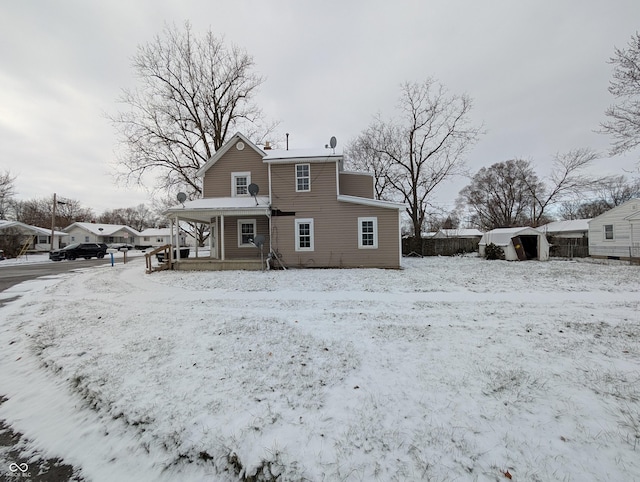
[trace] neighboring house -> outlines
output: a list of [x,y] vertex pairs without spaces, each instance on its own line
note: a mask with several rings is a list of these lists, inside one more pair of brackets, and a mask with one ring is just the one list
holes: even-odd
[[[139,231],[138,245],[143,246],[159,247],[164,245],[171,244],[172,237],[171,228],[147,228],[140,232]],[[181,233],[180,238],[180,246],[185,246],[187,243],[187,237]]]
[[483,236],[483,232],[477,229],[473,228],[461,228],[459,229],[441,229],[433,233],[431,237],[438,239],[450,238],[471,239],[475,239],[479,240]]
[[83,222],[76,222],[63,229],[67,236],[67,244],[76,243],[103,243],[107,244],[118,243],[125,243],[137,245],[140,233],[134,229],[124,225],[103,224]]
[[[165,212],[175,227],[181,221],[197,222],[208,225],[211,263],[197,265],[191,260],[182,266],[179,259],[176,269],[214,269],[261,268],[261,256],[273,256],[286,267],[370,267],[399,268],[401,257],[400,228],[400,213],[405,209],[404,205],[374,199],[373,177],[368,174],[349,172],[342,169],[343,156],[330,149],[300,150],[263,150],[238,133],[217,151],[197,173],[203,178],[203,198],[174,206]],[[262,244],[262,252],[254,243]]]
[[28,240],[27,252],[47,252],[53,249],[58,249],[61,243],[61,239],[66,236],[66,232],[54,231],[53,248],[51,245],[51,229],[48,229],[30,225],[15,221],[0,220],[0,237],[14,231],[18,232],[22,237],[21,244],[23,247]]
[[481,256],[485,257],[485,250],[486,246],[492,243],[502,248],[504,252],[506,260],[528,260],[532,259],[545,260],[549,259],[549,244],[544,234],[540,231],[534,228],[528,227],[516,227],[514,228],[500,228],[489,231],[484,234],[479,243],[479,252]]
[[614,258],[627,259],[640,257],[640,199],[636,198],[628,201],[592,219],[589,223],[589,255],[598,258]]
[[576,220],[568,220],[552,222],[536,228],[551,237],[566,238],[588,238],[589,224],[590,219],[578,219]]

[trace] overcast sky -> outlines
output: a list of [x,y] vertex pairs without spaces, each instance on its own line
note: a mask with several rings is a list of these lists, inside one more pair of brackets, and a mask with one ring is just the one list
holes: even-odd
[[[16,175],[17,198],[23,200],[54,195],[75,199],[98,214],[108,209],[133,206],[149,200],[145,191],[117,186],[111,175],[118,146],[116,132],[103,114],[118,111],[116,100],[123,88],[136,86],[130,62],[138,46],[148,42],[168,24],[190,22],[198,36],[209,28],[254,56],[256,71],[266,77],[257,99],[269,119],[281,121],[275,142],[284,143],[284,132],[290,132],[290,148],[323,147],[333,135],[342,147],[367,127],[376,113],[393,117],[401,83],[434,77],[454,93],[466,93],[475,101],[471,119],[487,131],[466,158],[471,171],[516,157],[534,160],[540,176],[547,174],[553,154],[585,146],[600,151],[603,157],[592,166],[595,173],[620,174],[635,168],[640,152],[609,158],[606,153],[611,139],[595,132],[613,98],[607,90],[613,67],[607,63],[615,46],[624,47],[640,25],[640,0],[520,0],[384,0],[302,1],[298,0],[174,1],[152,0],[89,2],[82,0],[1,1],[0,6],[0,169]],[[469,180],[459,179],[440,188],[434,201],[445,207],[452,207],[458,192]]]

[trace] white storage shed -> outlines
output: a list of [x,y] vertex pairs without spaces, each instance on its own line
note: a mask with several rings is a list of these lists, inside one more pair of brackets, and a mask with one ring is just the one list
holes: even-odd
[[481,256],[485,257],[485,250],[486,246],[492,243],[502,248],[504,252],[506,260],[549,260],[549,244],[544,234],[536,229],[529,227],[516,227],[514,228],[499,228],[486,232],[482,237],[479,243],[479,251]]

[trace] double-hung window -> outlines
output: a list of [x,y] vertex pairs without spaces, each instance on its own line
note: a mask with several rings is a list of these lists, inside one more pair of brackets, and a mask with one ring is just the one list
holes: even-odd
[[613,240],[614,238],[614,231],[613,226],[612,224],[608,224],[603,226],[604,232],[604,239],[607,240]]
[[377,217],[358,217],[358,249],[376,249],[378,246],[378,240]]
[[314,226],[313,219],[295,219],[295,251],[314,251]]
[[251,247],[255,246],[252,243],[255,237],[256,233],[256,219],[240,219],[237,221],[238,237],[238,247]]
[[303,192],[311,190],[310,183],[310,164],[295,164],[296,184],[296,192]]
[[248,187],[251,182],[251,172],[233,172],[231,177],[232,183],[231,188],[233,197],[242,196],[249,196]]

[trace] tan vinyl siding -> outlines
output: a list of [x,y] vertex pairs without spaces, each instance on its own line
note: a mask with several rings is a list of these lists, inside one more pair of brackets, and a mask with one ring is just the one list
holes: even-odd
[[340,188],[340,194],[368,198],[372,199],[374,197],[373,176],[365,174],[360,174],[341,172],[339,176]]
[[260,251],[256,246],[244,247],[238,247],[238,219],[256,219],[256,235],[260,234],[264,235],[266,240],[264,249],[265,257],[269,250],[269,227],[268,218],[264,216],[224,216],[224,239],[225,259],[245,259],[260,258]]
[[[271,164],[271,171],[273,208],[286,212],[295,212],[296,215],[272,216],[272,247],[280,254],[285,265],[293,267],[377,267],[398,268],[400,243],[398,210],[367,206],[338,201],[336,189],[337,170],[335,162],[329,163],[311,163],[311,192],[295,192],[295,164]],[[358,217],[377,217],[378,245],[377,249],[358,249]],[[314,251],[295,251],[295,219],[313,219],[314,229]]]
[[269,195],[268,176],[268,167],[263,163],[261,155],[247,145],[241,152],[232,146],[213,166],[206,171],[203,181],[203,198],[218,197],[227,197],[232,196],[232,184],[231,177],[233,172],[251,172],[251,182],[258,185],[260,190],[259,195]]

